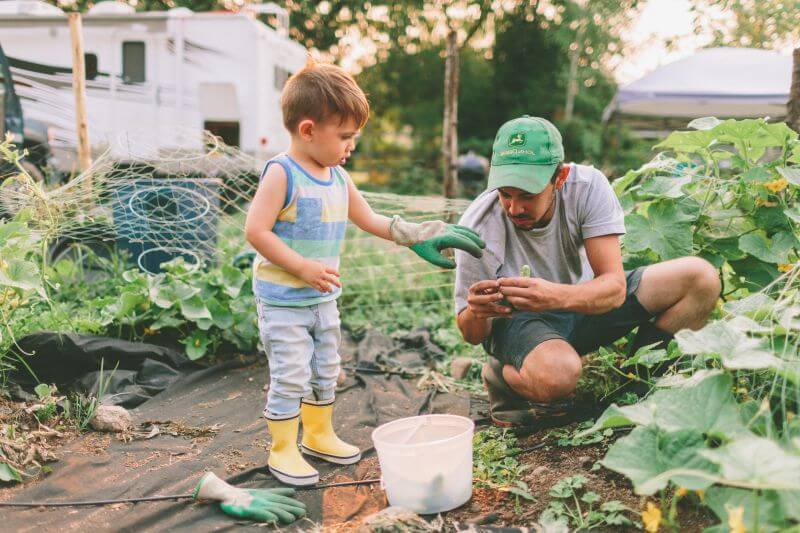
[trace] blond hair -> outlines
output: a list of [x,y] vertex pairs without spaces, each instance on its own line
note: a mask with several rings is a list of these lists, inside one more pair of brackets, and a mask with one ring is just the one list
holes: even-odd
[[365,125],[369,117],[369,104],[365,95],[352,76],[340,67],[330,64],[316,62],[310,56],[305,67],[290,77],[281,93],[281,103],[284,125],[293,135],[300,122],[304,119],[310,119],[316,122],[322,122],[331,117],[338,117],[341,123],[349,119],[353,120],[360,129]]

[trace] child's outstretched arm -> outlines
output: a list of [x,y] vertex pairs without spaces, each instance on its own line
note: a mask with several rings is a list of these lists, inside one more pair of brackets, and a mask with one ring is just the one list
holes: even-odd
[[410,247],[421,258],[437,266],[450,269],[455,268],[455,263],[441,254],[441,250],[448,248],[457,248],[465,251],[476,257],[480,257],[485,244],[474,231],[463,226],[448,224],[442,221],[430,221],[419,223],[407,222],[397,215],[391,218],[375,213],[366,201],[348,175],[347,179],[349,195],[349,219],[361,229],[379,237],[392,241],[399,245]]
[[319,262],[305,258],[290,248],[272,231],[278,216],[284,204],[287,192],[287,177],[282,165],[272,164],[268,168],[260,183],[249,208],[245,224],[245,234],[248,241],[260,255],[321,292],[332,292],[332,285],[341,287],[338,271]]

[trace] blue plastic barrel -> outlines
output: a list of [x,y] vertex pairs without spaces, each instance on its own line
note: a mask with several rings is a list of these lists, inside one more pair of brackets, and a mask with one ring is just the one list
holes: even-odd
[[153,273],[160,273],[162,263],[182,256],[187,262],[198,267],[215,263],[216,259],[219,211],[220,180],[213,178],[138,178],[122,181],[112,188],[111,206],[118,248],[128,252],[141,269]]

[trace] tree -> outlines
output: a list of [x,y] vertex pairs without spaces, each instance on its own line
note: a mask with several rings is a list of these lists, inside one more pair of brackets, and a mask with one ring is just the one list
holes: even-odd
[[800,48],[795,48],[793,55],[793,68],[789,99],[787,107],[787,124],[796,131],[800,133]]
[[800,17],[800,0],[692,0],[692,8],[695,13],[695,28],[699,34],[711,31],[712,37],[709,46],[727,46],[775,49],[800,40],[800,26],[797,22]]

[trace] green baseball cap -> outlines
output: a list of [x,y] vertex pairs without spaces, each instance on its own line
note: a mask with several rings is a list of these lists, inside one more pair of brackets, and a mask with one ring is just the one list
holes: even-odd
[[541,193],[550,181],[558,165],[565,158],[561,135],[552,123],[542,118],[525,115],[519,118],[508,121],[499,128],[494,143],[487,189],[492,190],[504,187],[515,187],[533,194]]

